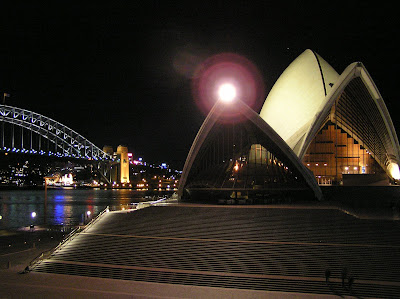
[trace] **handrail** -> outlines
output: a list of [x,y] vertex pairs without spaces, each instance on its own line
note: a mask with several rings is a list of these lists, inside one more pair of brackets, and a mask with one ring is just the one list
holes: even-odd
[[[108,206],[103,210],[99,214],[83,227],[78,227],[69,233],[66,238],[65,238],[54,248],[43,252],[33,259],[27,267],[19,273],[26,273],[30,272],[33,267],[41,261],[49,257],[56,251],[62,247],[68,242],[72,240],[75,236],[81,232],[86,230],[94,224],[106,213],[110,212],[110,207]],[[134,203],[137,209],[139,205],[143,205],[143,208],[149,206],[157,204],[164,201],[168,199],[167,197],[163,197],[156,200],[149,201],[145,202]]]
[[50,257],[53,253],[59,249],[69,241],[70,241],[79,233],[95,223],[102,216],[109,211],[109,206],[107,206],[104,210],[99,213],[96,217],[92,219],[89,223],[85,225],[83,229],[81,228],[83,227],[78,227],[71,231],[56,247],[49,250],[43,252],[33,259],[29,264],[21,273],[26,273],[30,271],[35,265],[44,259]]
[[[156,200],[154,200],[139,202],[127,204],[122,204],[118,206],[111,206],[110,208],[110,212],[111,210],[114,211],[125,210],[125,206],[128,210],[133,209],[139,209],[143,208],[168,200],[168,198],[167,197],[163,197]],[[129,207],[132,206],[132,208]]]
[[108,206],[102,211],[94,218],[88,223],[85,226],[82,230],[83,231],[87,229],[87,228],[91,226],[100,219],[102,215],[109,212],[109,206]]

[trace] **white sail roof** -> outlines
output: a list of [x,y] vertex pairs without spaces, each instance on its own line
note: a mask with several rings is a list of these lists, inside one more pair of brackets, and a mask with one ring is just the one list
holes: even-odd
[[324,99],[340,75],[323,59],[317,54],[310,50],[306,50],[286,68],[271,90],[261,110],[260,115],[288,144],[293,149],[305,134]]

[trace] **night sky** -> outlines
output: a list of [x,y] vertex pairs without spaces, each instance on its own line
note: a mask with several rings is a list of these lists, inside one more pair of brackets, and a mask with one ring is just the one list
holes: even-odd
[[314,50],[326,60],[340,74],[351,62],[362,61],[379,89],[393,119],[397,132],[400,132],[400,121],[397,108],[398,64],[399,21],[393,6],[381,7],[383,2],[374,2],[375,7],[365,2],[354,4],[322,1],[303,6],[305,1],[286,1],[282,4],[271,4],[269,0],[259,7],[247,1],[207,5],[205,1],[175,3],[171,1],[127,5],[90,1],[45,1],[26,1],[9,1],[2,1],[0,5],[0,92],[12,94],[5,103],[48,116],[75,130],[98,146],[126,144],[135,156],[150,162],[166,162],[177,168],[182,168],[192,142],[205,117],[193,100],[191,82],[194,71],[206,58],[219,53],[229,52],[244,56],[258,68],[264,82],[265,92],[253,108],[259,111],[264,99],[279,76],[291,62],[307,48]]

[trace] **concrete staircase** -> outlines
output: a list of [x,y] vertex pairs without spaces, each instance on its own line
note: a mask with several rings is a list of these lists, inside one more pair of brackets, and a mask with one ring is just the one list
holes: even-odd
[[[360,220],[335,209],[308,207],[228,206],[173,205],[169,206],[155,206],[131,212],[111,212],[105,215],[95,224],[80,234],[49,258],[36,265],[32,271],[62,274],[187,285],[324,294],[348,295],[387,298],[399,297],[400,291],[400,225],[399,221],[377,220]],[[348,276],[356,278],[351,291],[348,286],[342,287],[341,273],[344,267],[348,270]],[[325,280],[325,271],[328,267],[332,273],[328,285]]]

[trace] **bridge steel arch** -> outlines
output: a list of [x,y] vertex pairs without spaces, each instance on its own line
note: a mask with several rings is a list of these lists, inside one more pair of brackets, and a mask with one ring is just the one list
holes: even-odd
[[[112,160],[112,157],[94,144],[78,133],[70,128],[52,119],[40,114],[28,110],[6,105],[0,104],[0,121],[16,125],[29,130],[45,138],[55,144],[56,152],[54,153],[50,152],[46,154],[62,157],[66,157],[81,158],[91,160]],[[29,153],[37,153],[37,151],[32,149],[25,152]],[[1,150],[6,150],[3,143]]]

